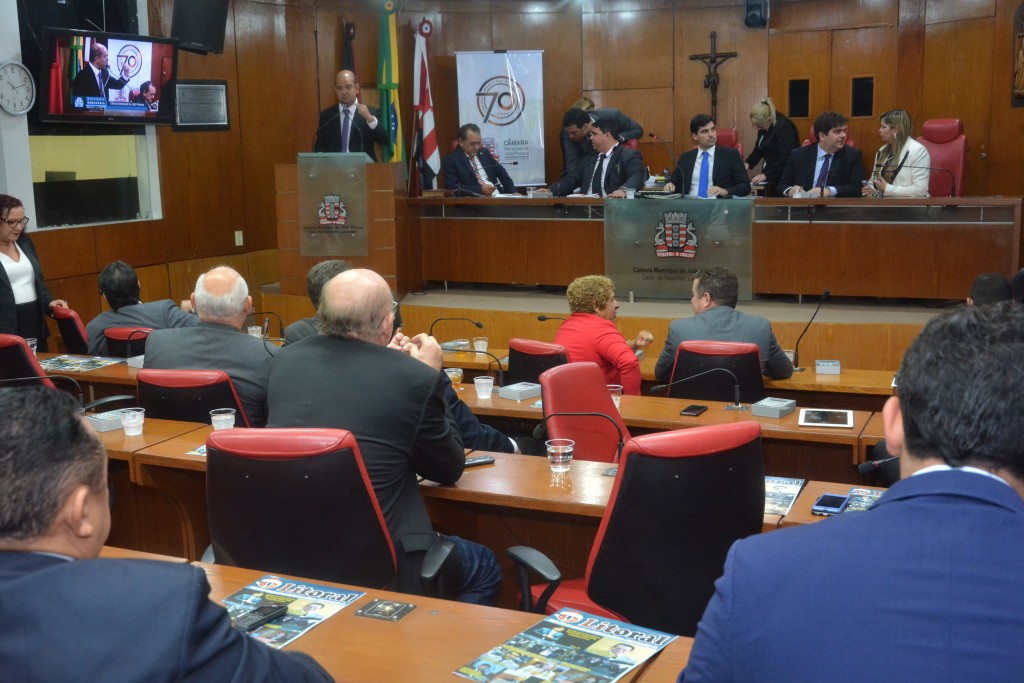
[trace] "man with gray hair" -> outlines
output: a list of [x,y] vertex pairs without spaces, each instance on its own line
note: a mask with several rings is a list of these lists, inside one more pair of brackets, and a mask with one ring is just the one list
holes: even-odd
[[[228,266],[219,266],[200,276],[190,300],[200,322],[196,327],[160,330],[151,333],[146,344],[144,367],[163,369],[195,369],[222,370],[230,376],[252,426],[263,426],[266,421],[266,401],[271,362],[278,347],[241,332],[242,327],[248,314],[252,312],[252,302],[246,282],[238,272]],[[242,427],[243,421],[239,418],[235,423]]]
[[[419,489],[417,475],[442,484],[456,483],[464,468],[464,450],[459,430],[445,402],[442,351],[435,338],[422,333],[412,338],[392,334],[395,306],[389,286],[379,274],[366,269],[350,269],[332,278],[322,289],[317,317],[320,334],[281,349],[271,369],[268,397],[269,427],[314,427],[348,429],[355,436],[398,555],[399,574],[392,588],[409,593],[423,593],[418,578],[424,554],[437,539]],[[493,552],[483,546],[452,537],[457,550],[448,561],[452,563],[452,579],[444,584],[451,596],[466,602],[494,604],[500,584],[500,570]]]

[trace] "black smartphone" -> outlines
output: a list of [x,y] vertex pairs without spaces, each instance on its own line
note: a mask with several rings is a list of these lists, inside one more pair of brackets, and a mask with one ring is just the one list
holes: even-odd
[[247,632],[254,630],[274,619],[287,613],[288,609],[285,605],[263,605],[251,611],[241,615],[235,618],[234,623],[235,628]]
[[811,511],[813,515],[824,516],[830,516],[842,513],[845,509],[849,501],[849,495],[829,494],[824,494],[820,496],[812,507]]
[[709,406],[693,404],[688,406],[680,411],[680,415],[687,416],[698,416],[707,410]]

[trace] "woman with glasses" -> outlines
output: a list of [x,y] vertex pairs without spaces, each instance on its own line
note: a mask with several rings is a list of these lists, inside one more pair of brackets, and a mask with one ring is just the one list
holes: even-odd
[[29,223],[22,202],[10,195],[0,194],[0,294],[0,333],[15,334],[25,338],[36,338],[38,351],[47,351],[46,337],[50,335],[43,316],[55,306],[68,306],[64,300],[53,299],[46,286],[36,252],[26,229]]
[[865,182],[862,192],[863,196],[914,197],[929,197],[928,191],[930,175],[930,157],[929,150],[912,138],[912,122],[906,110],[896,109],[882,114],[879,132],[883,144],[876,154],[871,179]]

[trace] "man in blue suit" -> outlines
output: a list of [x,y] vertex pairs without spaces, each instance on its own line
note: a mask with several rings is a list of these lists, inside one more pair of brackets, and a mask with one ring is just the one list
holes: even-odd
[[737,150],[717,145],[717,134],[715,120],[706,114],[698,114],[690,120],[691,135],[697,146],[681,155],[664,189],[668,192],[678,192],[686,196],[694,196],[706,198],[749,195],[751,188],[749,178],[742,158]]
[[273,650],[232,628],[226,609],[208,600],[209,585],[202,570],[186,564],[156,561],[97,559],[110,528],[106,454],[101,442],[80,417],[78,404],[66,394],[48,388],[0,388],[0,527],[0,679],[7,681],[331,681],[331,677],[306,655]]
[[1007,303],[984,307],[964,307],[929,322],[907,352],[899,372],[898,396],[890,398],[882,411],[887,445],[892,455],[901,455],[901,479],[867,512],[849,513],[812,525],[760,535],[736,542],[727,557],[725,572],[702,619],[682,681],[861,680],[866,677],[913,681],[1005,681],[1021,679],[1020,645],[1024,640],[1024,447],[1024,308]]
[[443,161],[443,173],[446,188],[473,196],[490,196],[497,191],[503,194],[516,194],[516,187],[508,173],[482,144],[480,128],[473,123],[462,125],[459,130],[459,147],[447,155]]

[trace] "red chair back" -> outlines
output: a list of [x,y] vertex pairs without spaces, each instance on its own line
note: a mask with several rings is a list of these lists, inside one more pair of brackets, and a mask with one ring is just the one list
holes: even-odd
[[561,345],[526,339],[516,338],[510,338],[509,343],[508,372],[507,377],[508,383],[528,382],[537,383],[541,373],[548,369],[568,362],[566,347]]
[[954,118],[929,120],[924,123],[921,137],[916,139],[929,150],[931,168],[946,169],[931,172],[929,184],[929,192],[932,197],[963,197],[967,144],[961,119]]
[[742,144],[739,139],[737,128],[716,128],[717,136],[717,146],[729,147],[737,150],[741,157],[743,156],[743,149]]
[[111,327],[103,331],[107,341],[108,353],[110,357],[126,358],[144,354],[146,340],[153,329],[148,327]]
[[395,549],[354,436],[349,431],[333,429],[231,429],[212,432],[207,439],[207,499],[213,552],[217,563],[374,588],[385,588],[395,579],[397,568]]
[[[28,345],[24,338],[17,335],[0,334],[0,379],[14,379],[32,377],[45,378],[46,374]],[[52,389],[56,387],[50,379],[44,379],[40,382],[45,386]]]
[[678,346],[670,383],[716,368],[724,368],[736,375],[736,381],[726,372],[713,372],[667,388],[667,397],[732,402],[735,398],[735,389],[737,380],[740,387],[740,401],[744,403],[754,403],[766,397],[764,386],[758,345],[753,343],[714,341],[684,341]]
[[155,418],[210,423],[210,411],[217,408],[234,408],[236,412],[236,426],[251,427],[250,421],[228,374],[220,370],[176,370],[143,368],[137,374],[138,405],[146,409],[147,415]]
[[636,150],[638,149],[638,143],[637,139],[631,138],[620,143],[627,149]]
[[77,312],[69,308],[54,305],[51,312],[57,323],[61,335],[63,347],[66,353],[82,355],[88,354],[88,337],[86,328]]
[[629,432],[610,396],[603,374],[597,364],[590,362],[577,362],[557,366],[542,373],[539,378],[542,389],[542,404],[545,417],[562,412],[593,412],[607,415],[611,420],[596,416],[555,416],[546,421],[549,438],[567,438],[575,441],[574,459],[604,462],[615,462],[618,457],[620,434],[623,442],[630,438]]

